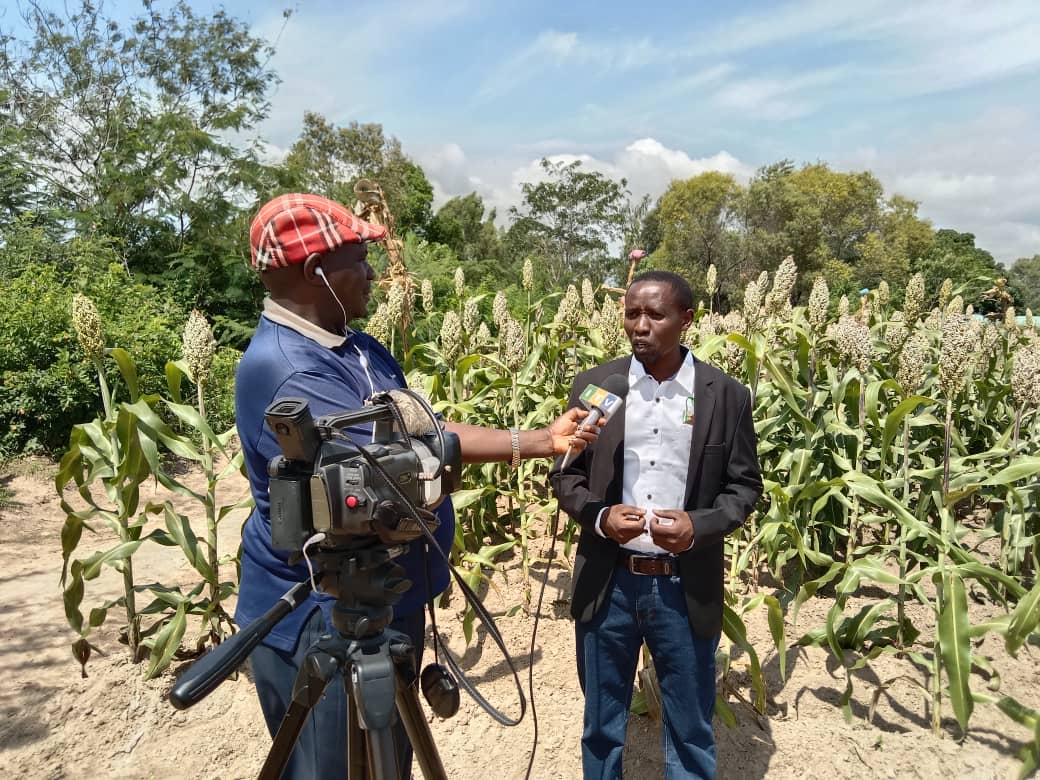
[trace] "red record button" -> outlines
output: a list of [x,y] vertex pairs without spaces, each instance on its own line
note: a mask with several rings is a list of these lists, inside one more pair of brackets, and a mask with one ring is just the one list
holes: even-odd
[[358,506],[359,502],[358,496],[350,495],[345,498],[345,503],[347,507],[352,509]]

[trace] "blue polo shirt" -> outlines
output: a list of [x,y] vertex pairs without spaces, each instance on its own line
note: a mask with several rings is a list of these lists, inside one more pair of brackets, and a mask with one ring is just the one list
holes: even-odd
[[[271,402],[281,397],[298,397],[308,400],[312,417],[358,409],[373,393],[407,386],[400,367],[390,353],[375,339],[364,333],[351,331],[346,337],[329,333],[268,299],[257,329],[237,368],[235,396],[236,419],[252,493],[257,505],[243,528],[240,588],[235,620],[242,627],[264,614],[290,587],[309,578],[305,563],[288,566],[288,553],[271,548],[268,462],[282,451],[264,419],[264,411]],[[280,621],[264,640],[265,644],[286,651],[294,650],[302,626],[314,611],[320,608],[330,629],[334,598],[313,591],[304,603]],[[413,585],[394,606],[394,616],[405,616],[423,608],[427,595],[422,545],[413,541],[408,552],[397,559]],[[436,509],[441,523],[434,536],[447,553],[453,541],[455,522],[453,508],[449,498]],[[434,552],[430,561],[432,586],[436,595],[446,588],[449,577],[446,563]],[[371,440],[371,425],[346,429],[352,437],[361,442]]]

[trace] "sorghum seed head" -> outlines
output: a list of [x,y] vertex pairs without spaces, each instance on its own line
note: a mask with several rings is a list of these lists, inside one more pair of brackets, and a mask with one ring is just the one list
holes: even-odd
[[87,357],[95,361],[104,357],[104,335],[100,317],[94,302],[90,298],[78,293],[73,296],[72,303],[72,319],[78,340]]
[[706,289],[709,297],[714,295],[717,290],[717,271],[716,267],[713,263],[708,266],[706,277]]
[[470,334],[475,333],[480,321],[480,314],[478,301],[474,298],[468,298],[465,302],[463,310],[462,321],[462,326],[465,333]]
[[904,296],[904,315],[908,324],[913,325],[920,316],[924,300],[924,279],[922,274],[918,272],[911,277],[907,285]]
[[593,312],[596,308],[595,295],[592,283],[588,278],[583,278],[581,288],[581,298],[582,304],[587,312]]
[[515,372],[522,367],[526,358],[524,337],[523,330],[519,323],[510,316],[507,316],[500,325],[499,338],[499,350],[503,361],[510,370]]
[[524,290],[529,291],[533,290],[534,276],[533,264],[530,258],[525,258],[522,269],[522,286]]
[[182,353],[189,370],[189,376],[198,385],[205,385],[209,378],[216,349],[216,343],[210,326],[204,315],[199,310],[193,310],[189,316],[184,329],[182,343]]
[[938,305],[940,311],[946,311],[946,307],[952,296],[952,281],[948,276],[942,283],[939,290]]
[[503,320],[510,315],[508,304],[505,294],[501,290],[496,293],[494,298],[492,311],[493,315],[493,322],[500,327]]
[[465,275],[461,266],[456,268],[454,276],[454,285],[456,297],[457,299],[462,300],[465,292]]
[[826,280],[820,276],[815,279],[810,295],[808,306],[808,316],[811,328],[818,333],[822,332],[827,320],[829,301],[829,290]]
[[886,280],[880,280],[877,291],[877,302],[879,306],[883,308],[887,306],[890,300],[890,291],[889,286]]
[[947,398],[954,396],[964,388],[969,370],[977,348],[977,336],[971,319],[963,314],[949,314],[942,326],[942,340],[939,359],[939,385]]
[[440,332],[440,344],[442,355],[449,364],[453,364],[460,355],[462,343],[462,325],[457,313],[453,310],[446,313]]
[[365,329],[367,333],[380,342],[385,344],[389,342],[391,329],[387,303],[382,301],[377,307],[373,315],[369,318]]
[[429,279],[423,279],[421,285],[421,293],[423,309],[428,314],[433,312],[435,303],[434,302],[434,291],[432,283]]
[[1040,406],[1040,342],[1033,340],[1018,347],[1014,354],[1011,376],[1011,383],[1013,396],[1020,407],[1033,407]]
[[899,361],[896,376],[896,380],[906,395],[910,395],[916,392],[920,386],[923,376],[923,372],[929,353],[929,341],[921,332],[914,332],[905,343],[899,355]]

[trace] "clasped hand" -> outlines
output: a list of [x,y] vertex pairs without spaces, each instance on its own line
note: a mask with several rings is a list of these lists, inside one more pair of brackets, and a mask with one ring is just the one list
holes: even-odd
[[623,545],[642,534],[648,528],[654,544],[674,554],[682,553],[689,549],[693,541],[694,535],[692,521],[687,511],[675,509],[654,509],[648,519],[646,509],[629,505],[618,504],[611,506],[599,527],[606,536]]

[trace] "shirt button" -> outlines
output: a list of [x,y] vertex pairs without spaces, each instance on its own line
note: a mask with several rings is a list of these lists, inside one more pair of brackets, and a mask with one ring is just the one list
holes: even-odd
[[653,431],[654,434],[657,434],[659,429],[658,428],[654,428]]
[[650,463],[651,466],[653,466],[655,465],[655,461],[651,460]]
[[661,398],[655,398],[655,403],[660,403]]
[[652,495],[651,494],[647,494],[647,499],[650,500],[652,499]]

